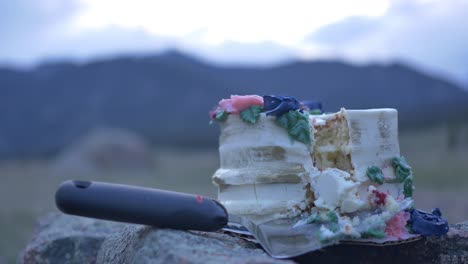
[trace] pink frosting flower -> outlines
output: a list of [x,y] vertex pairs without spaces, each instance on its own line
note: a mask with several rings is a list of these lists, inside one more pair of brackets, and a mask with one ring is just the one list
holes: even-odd
[[402,211],[397,214],[392,218],[386,222],[386,225],[385,232],[387,236],[395,238],[402,239],[404,236],[409,234],[407,229],[406,228],[407,221],[410,219],[410,214],[407,212]]
[[242,111],[252,106],[256,105],[263,106],[263,97],[256,95],[246,95],[242,96],[238,95],[231,95],[230,99],[224,99],[219,102],[219,106],[224,110],[232,114],[238,114]]
[[211,120],[215,120],[217,113],[222,110],[218,105],[217,107],[216,107],[209,111],[209,116]]

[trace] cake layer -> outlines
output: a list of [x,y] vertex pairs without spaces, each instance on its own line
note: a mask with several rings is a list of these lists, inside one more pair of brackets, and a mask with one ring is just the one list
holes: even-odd
[[238,115],[231,115],[221,125],[220,145],[219,149],[221,166],[214,175],[213,180],[219,187],[218,199],[231,213],[245,215],[265,216],[266,217],[284,215],[294,207],[304,203],[306,199],[306,186],[310,173],[318,171],[312,165],[311,148],[302,143],[293,141],[285,130],[277,125],[274,118],[261,114],[256,124],[247,124],[240,119]]
[[277,162],[284,162],[292,164],[302,164],[306,171],[314,170],[311,160],[311,150],[309,146],[291,139],[286,131],[277,125],[274,117],[269,117],[264,114],[261,114],[256,124],[247,124],[240,119],[238,115],[230,115],[225,122],[221,123],[221,130],[219,150],[221,164],[221,168],[267,167]]
[[256,166],[248,166],[241,168],[221,168],[216,171],[213,177],[213,181],[217,184],[224,184],[237,185],[257,183],[294,183],[303,182],[307,178],[309,174],[305,169],[303,164],[284,162],[264,162]]
[[354,180],[364,182],[369,180],[365,173],[369,166],[377,166],[383,168],[390,168],[385,171],[386,178],[391,179],[396,178],[392,169],[391,170],[391,159],[400,156],[398,140],[398,130],[397,111],[393,109],[348,110],[343,108],[340,112],[332,114],[318,116],[316,119],[324,120],[326,122],[313,122],[321,125],[315,125],[316,133],[316,143],[314,147],[314,158],[316,166],[320,169],[331,168],[338,168],[349,172]]
[[278,184],[259,184],[237,185],[232,185],[220,186],[218,197],[230,212],[236,214],[250,214],[254,215],[267,214],[275,212],[285,212],[292,206],[299,204],[305,200],[305,194],[304,185],[301,183],[280,183]]

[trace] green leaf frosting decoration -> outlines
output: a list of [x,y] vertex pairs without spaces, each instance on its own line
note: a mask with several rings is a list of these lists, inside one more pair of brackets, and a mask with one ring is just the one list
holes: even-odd
[[295,111],[290,111],[276,118],[276,123],[287,130],[289,135],[294,139],[307,145],[311,145],[310,128],[309,119],[308,115],[303,113],[298,110],[293,110]]
[[385,232],[380,230],[370,229],[361,234],[362,236],[362,238],[375,238],[379,239],[387,237],[386,236]]
[[217,112],[215,118],[216,121],[221,122],[226,121],[227,118],[229,114],[227,111],[222,110],[222,111]]
[[278,117],[277,116],[276,122],[279,126],[285,128],[285,129],[289,129],[289,122],[288,115],[286,114],[284,114],[282,115]]
[[319,222],[319,218],[320,219],[318,214],[315,214],[311,216],[307,219],[307,224],[311,224],[317,222]]
[[330,223],[337,224],[338,222],[338,217],[335,211],[330,211],[326,213],[325,212],[313,214],[307,221],[308,224],[315,223]]
[[312,115],[321,115],[322,113],[323,112],[319,109],[312,109],[314,110],[310,110],[309,113]]
[[254,105],[240,112],[240,118],[246,123],[255,124],[258,120],[263,109],[263,107],[262,106]]
[[407,197],[412,197],[413,193],[413,177],[414,176],[410,175],[404,180],[403,185],[403,192],[406,198]]
[[379,184],[380,185],[384,183],[384,176],[382,171],[381,168],[380,168],[376,166],[372,166],[368,167],[366,174],[370,180]]
[[338,223],[338,218],[337,214],[333,211],[331,211],[326,214],[326,221],[328,221],[332,223]]
[[404,157],[396,157],[392,159],[392,165],[395,171],[395,176],[396,174],[397,179],[400,183],[405,181],[406,178],[412,174],[412,169],[410,165],[407,162]]

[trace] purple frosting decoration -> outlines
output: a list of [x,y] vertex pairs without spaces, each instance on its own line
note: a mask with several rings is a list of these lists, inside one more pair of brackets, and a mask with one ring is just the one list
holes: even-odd
[[275,116],[277,117],[282,115],[290,111],[298,110],[299,109],[301,104],[300,103],[295,97],[289,96],[283,96],[265,95],[264,97],[263,95],[264,103],[264,110],[267,116]]
[[449,228],[447,220],[443,218],[440,209],[436,208],[430,213],[425,212],[420,210],[414,209],[411,212],[410,210],[411,218],[409,221],[411,225],[413,232],[425,236],[444,235],[448,232]]

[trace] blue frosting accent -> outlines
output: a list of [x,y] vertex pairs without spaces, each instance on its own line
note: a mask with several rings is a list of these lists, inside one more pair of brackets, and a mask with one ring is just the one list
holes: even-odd
[[442,214],[440,209],[436,208],[430,213],[425,212],[420,210],[414,209],[410,211],[411,217],[410,221],[413,232],[425,236],[443,235],[447,233],[449,229],[448,222],[446,219],[442,218]]
[[277,117],[282,115],[290,111],[292,111],[296,110],[300,108],[300,103],[295,97],[289,96],[283,96],[265,95],[264,97],[263,95],[264,103],[264,110],[267,116],[275,116]]

